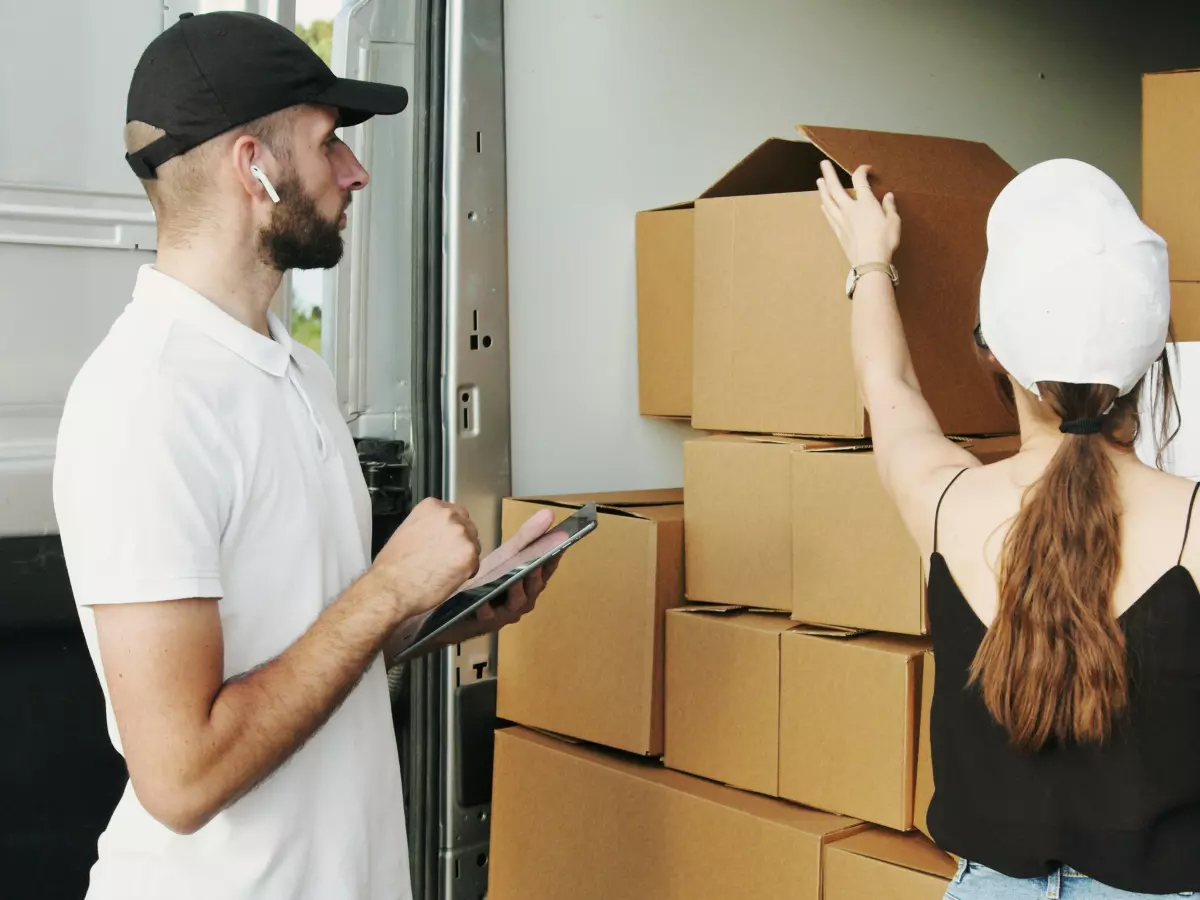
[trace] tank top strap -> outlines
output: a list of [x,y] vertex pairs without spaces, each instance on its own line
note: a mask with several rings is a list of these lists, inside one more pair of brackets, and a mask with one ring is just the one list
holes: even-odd
[[1198,483],[1193,490],[1188,510],[1183,537],[1181,544],[1177,565],[1181,565],[1184,551],[1186,547],[1193,515],[1197,494],[1200,493],[1200,483]]
[[963,468],[953,477],[943,490],[938,500],[935,510],[935,515],[933,539],[933,553],[938,552],[938,536],[940,512],[944,499],[950,489],[968,469]]

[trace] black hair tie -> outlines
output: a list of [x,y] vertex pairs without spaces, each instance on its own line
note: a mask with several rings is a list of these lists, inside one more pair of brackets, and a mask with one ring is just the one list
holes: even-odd
[[1101,433],[1103,429],[1103,423],[1101,417],[1086,417],[1062,422],[1059,431],[1065,434],[1082,435],[1091,435]]

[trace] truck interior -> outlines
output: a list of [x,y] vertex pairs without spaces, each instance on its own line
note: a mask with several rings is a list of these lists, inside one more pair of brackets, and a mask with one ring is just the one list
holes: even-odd
[[[1007,0],[740,0],[333,0],[320,10],[331,22],[330,61],[337,74],[406,84],[413,100],[405,114],[346,130],[345,138],[372,174],[371,188],[352,207],[345,258],[337,270],[285,283],[276,307],[329,361],[374,501],[376,550],[421,497],[449,498],[469,508],[486,546],[498,543],[503,497],[679,487],[688,423],[638,415],[634,216],[695,197],[766,137],[794,138],[799,122],[985,141],[1018,170],[1055,155],[1086,159],[1111,174],[1135,201],[1139,197],[1141,78],[1146,73],[1200,66],[1200,5],[1192,0]],[[261,13],[293,28],[313,21],[305,0],[3,0],[0,63],[0,571],[0,896],[54,900],[83,897],[98,838],[125,784],[125,767],[106,736],[102,697],[78,625],[49,495],[57,420],[70,380],[128,300],[136,268],[155,259],[153,213],[122,158],[121,131],[129,75],[144,45],[183,13],[235,9]],[[415,897],[425,900],[486,897],[498,648],[486,637],[394,669],[389,676],[405,788]],[[1176,471],[1200,478],[1200,439],[1185,425],[1174,450]],[[1181,345],[1183,416],[1200,405],[1189,391],[1190,345]]]

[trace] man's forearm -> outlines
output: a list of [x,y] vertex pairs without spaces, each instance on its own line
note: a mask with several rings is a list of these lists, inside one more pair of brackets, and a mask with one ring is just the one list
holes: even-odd
[[397,622],[397,603],[368,575],[359,580],[329,607],[301,638],[274,660],[225,683],[217,694],[199,743],[179,785],[184,793],[183,807],[188,813],[185,828],[192,831],[250,790],[281,765],[329,719],[377,657],[385,639]]

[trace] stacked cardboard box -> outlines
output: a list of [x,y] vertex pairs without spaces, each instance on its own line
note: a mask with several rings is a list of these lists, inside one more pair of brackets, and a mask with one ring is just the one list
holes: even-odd
[[498,717],[545,731],[644,756],[660,756],[663,749],[663,612],[683,602],[683,520],[682,491],[668,490],[505,500],[502,512],[502,532],[506,539],[541,508],[553,509],[557,523],[588,501],[598,502],[598,530],[566,555],[533,614],[499,633]]
[[[687,605],[667,612],[665,765],[740,789],[872,823],[873,830],[828,845],[826,892],[842,896],[894,882],[890,895],[940,896],[953,864],[921,834],[932,787],[927,721],[932,673],[922,559],[877,476],[869,418],[860,401],[849,348],[850,302],[843,296],[847,265],[821,213],[814,186],[821,158],[832,158],[844,180],[862,162],[872,163],[877,191],[893,191],[905,220],[905,240],[895,262],[902,275],[897,300],[919,379],[943,429],[987,461],[1012,453],[1016,442],[978,436],[1011,434],[1016,426],[980,365],[972,339],[989,206],[1015,172],[985,145],[932,138],[803,127],[804,141],[767,141],[692,205],[643,213],[639,221],[639,286],[650,289],[638,302],[681,314],[678,297],[692,294],[691,417],[695,427],[713,433],[685,444],[685,568]],[[662,230],[693,236],[690,280],[676,255],[658,267]],[[669,357],[653,348],[660,334],[651,329],[642,334],[641,359]]]
[[1172,285],[1172,317],[1176,339],[1180,341],[1200,341],[1200,158],[1195,150],[1200,144],[1200,69],[1146,75],[1143,80],[1143,138],[1142,211],[1145,222],[1168,242]]
[[859,163],[872,163],[880,191],[894,191],[906,220],[899,303],[918,374],[945,431],[963,436],[1008,433],[1015,425],[977,361],[971,338],[987,211],[1013,170],[980,143],[805,126],[801,140],[767,140],[695,201],[637,216],[640,406],[643,414],[686,418],[713,435],[686,444],[684,495],[557,497],[506,501],[503,531],[507,536],[544,505],[564,516],[590,498],[602,502],[598,532],[569,553],[534,615],[500,634],[498,716],[519,725],[497,735],[489,897],[652,897],[821,896],[847,897],[888,884],[888,895],[919,898],[944,885],[953,863],[919,833],[930,787],[922,681],[931,677],[921,560],[874,473],[869,418],[860,403],[850,357],[844,259],[820,212],[815,186],[821,159],[833,158],[845,183]]

